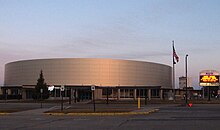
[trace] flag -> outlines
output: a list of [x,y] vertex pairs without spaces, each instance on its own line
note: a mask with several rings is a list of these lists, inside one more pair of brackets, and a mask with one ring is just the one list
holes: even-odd
[[[175,65],[177,61],[178,62],[179,62],[179,58],[175,50],[174,45],[173,43],[173,62]],[[176,62],[175,61],[176,59]]]

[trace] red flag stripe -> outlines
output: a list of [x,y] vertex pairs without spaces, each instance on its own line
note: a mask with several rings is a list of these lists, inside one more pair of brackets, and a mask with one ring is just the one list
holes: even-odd
[[177,62],[179,62],[179,58],[177,54],[176,53],[174,46],[173,48],[173,55]]

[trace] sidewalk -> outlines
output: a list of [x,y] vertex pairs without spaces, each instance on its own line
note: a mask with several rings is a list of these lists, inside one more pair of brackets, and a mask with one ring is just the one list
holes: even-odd
[[[58,116],[109,116],[126,115],[145,115],[155,112],[159,111],[160,106],[149,106],[151,105],[146,106],[140,107],[142,108],[138,110],[135,106],[135,108],[132,109],[134,110],[128,111],[125,109],[125,111],[117,111],[117,108],[116,111],[104,111],[103,112],[101,111],[93,112],[89,111],[91,112],[83,111],[79,112],[75,110],[70,111],[66,111],[64,110],[63,112],[59,111],[60,112],[56,111],[51,111],[46,113],[47,115]],[[112,107],[113,105],[115,107],[115,105],[114,104],[110,104],[112,105],[111,107],[110,105],[108,109],[112,109]],[[102,109],[104,108],[99,108],[99,110]],[[106,106],[106,105],[107,104],[103,105]]]
[[49,110],[48,108],[42,108],[38,109],[30,110],[18,112],[10,113],[10,115],[43,115],[44,113],[45,112]]
[[[61,106],[59,105],[58,104],[50,107],[44,108],[40,108],[28,110],[21,111],[17,112],[9,113],[3,113],[0,115],[16,115],[21,116],[28,115],[26,116],[37,115],[49,115],[58,116],[56,115],[63,116],[107,116],[126,115],[146,115],[155,112],[160,111],[158,110],[162,107],[172,106],[177,104],[165,104],[167,105],[161,104],[157,104],[153,105],[151,104],[147,105],[143,105],[142,104],[141,109],[138,109],[136,104],[96,104],[96,110],[94,113],[93,104],[70,104],[66,103],[65,102],[63,111],[61,111]],[[37,106],[40,104],[32,104]]]

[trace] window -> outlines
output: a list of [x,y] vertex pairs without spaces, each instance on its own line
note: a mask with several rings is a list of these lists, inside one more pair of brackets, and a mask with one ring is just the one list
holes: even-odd
[[103,88],[102,91],[102,95],[108,95],[106,94],[111,95],[112,95],[112,89],[110,88]]
[[154,97],[159,97],[159,89],[152,89],[151,92],[151,96]]

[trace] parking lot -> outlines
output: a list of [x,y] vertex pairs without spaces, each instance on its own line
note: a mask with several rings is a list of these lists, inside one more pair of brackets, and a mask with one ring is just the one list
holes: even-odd
[[[28,129],[46,129],[44,130],[53,129],[101,129],[99,130],[110,129],[147,129],[191,129],[195,130],[208,129],[219,129],[220,125],[219,123],[220,119],[220,104],[193,104],[193,107],[188,107],[182,106],[178,104],[153,104],[140,107],[142,111],[148,111],[154,109],[159,109],[159,111],[153,113],[147,114],[126,115],[114,116],[102,116],[98,115],[94,116],[89,115],[87,116],[73,116],[65,115],[56,116],[48,115],[44,113],[46,111],[60,108],[60,104],[52,103],[43,104],[43,108],[39,108],[39,103],[0,103],[0,109],[9,109],[12,107],[23,109],[21,108],[29,108],[29,109],[0,116],[0,130],[15,129]],[[105,107],[109,106],[109,109],[113,108],[129,107],[134,110],[131,111],[137,111],[135,104],[131,105],[127,104],[100,104],[96,107]],[[84,106],[81,104],[72,104],[71,107],[77,106]],[[86,105],[92,108],[92,104],[88,104]],[[65,108],[67,105],[65,103]]]

